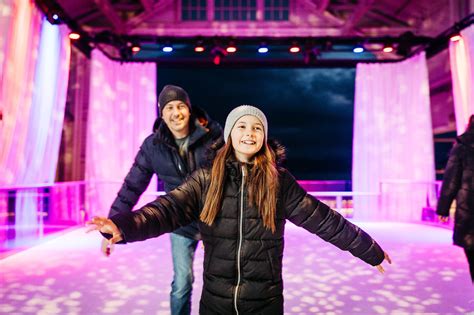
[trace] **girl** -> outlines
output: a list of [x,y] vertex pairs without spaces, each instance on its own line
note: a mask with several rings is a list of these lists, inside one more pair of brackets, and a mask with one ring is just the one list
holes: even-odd
[[288,220],[372,265],[383,273],[382,261],[386,260],[391,263],[390,258],[368,234],[345,219],[338,213],[307,193],[296,181],[288,171],[276,166],[277,154],[267,145],[268,125],[264,113],[254,106],[242,105],[231,111],[226,120],[224,131],[225,146],[218,152],[211,169],[203,169],[196,172],[181,186],[139,210],[128,214],[119,214],[110,219],[95,217],[88,224],[94,225],[91,230],[98,230],[110,238],[110,243],[140,241],[172,231],[193,221],[198,221],[205,248],[203,286],[200,307],[200,314],[283,314],[283,299],[282,262],[285,222]]

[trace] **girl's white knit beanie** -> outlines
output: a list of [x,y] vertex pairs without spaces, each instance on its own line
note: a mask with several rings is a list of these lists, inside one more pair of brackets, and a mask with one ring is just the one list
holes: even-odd
[[228,115],[226,119],[224,130],[224,139],[226,143],[233,127],[237,121],[239,119],[243,116],[247,115],[251,115],[257,117],[263,125],[264,129],[265,137],[265,142],[268,138],[268,125],[266,117],[263,112],[259,109],[253,106],[249,105],[242,105],[233,109]]

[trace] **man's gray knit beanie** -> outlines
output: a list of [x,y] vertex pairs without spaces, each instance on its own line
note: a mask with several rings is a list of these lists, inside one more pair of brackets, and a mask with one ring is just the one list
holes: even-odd
[[264,127],[265,139],[266,142],[268,138],[268,125],[266,117],[263,112],[259,109],[253,106],[249,105],[242,105],[233,109],[228,115],[226,119],[224,130],[224,139],[226,143],[234,125],[241,117],[246,115],[250,115],[254,116],[258,118]]
[[172,101],[178,100],[181,101],[187,105],[190,111],[192,110],[191,103],[188,95],[186,91],[182,88],[178,86],[172,85],[166,85],[162,90],[159,95],[158,99],[160,115],[162,115],[162,111],[166,104]]

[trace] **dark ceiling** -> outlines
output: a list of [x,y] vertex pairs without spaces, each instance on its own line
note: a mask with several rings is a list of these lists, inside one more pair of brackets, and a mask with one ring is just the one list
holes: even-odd
[[[72,30],[81,34],[81,38],[74,43],[85,52],[97,47],[112,59],[127,61],[156,61],[163,65],[198,65],[212,62],[230,66],[247,65],[264,66],[268,64],[284,66],[352,66],[361,60],[383,62],[399,61],[418,51],[427,50],[428,56],[446,47],[449,36],[458,29],[473,23],[473,16],[469,9],[468,0],[451,1],[447,0],[360,0],[295,0],[289,4],[293,11],[288,21],[275,22],[259,21],[244,22],[207,20],[202,22],[184,21],[180,9],[183,0],[36,0],[37,4],[47,15],[50,22],[66,22]],[[301,52],[294,54],[287,51],[292,44],[299,45]],[[238,50],[234,53],[226,53],[226,47],[232,42]],[[270,51],[265,54],[258,53],[257,48],[264,43]],[[365,52],[356,55],[352,49],[358,45],[363,45]],[[199,41],[203,46],[205,52],[197,53],[193,50]],[[394,47],[393,52],[387,53],[381,52],[384,46]],[[162,52],[165,45],[173,46],[173,52]],[[136,45],[140,47],[140,52],[132,52],[131,48]],[[305,21],[296,23],[298,13]],[[58,14],[59,20],[51,18],[54,13]]]

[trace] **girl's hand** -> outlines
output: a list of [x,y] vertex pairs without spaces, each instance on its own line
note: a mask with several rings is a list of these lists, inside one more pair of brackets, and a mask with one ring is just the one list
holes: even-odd
[[96,230],[100,231],[101,233],[110,234],[112,235],[112,238],[108,240],[109,246],[110,246],[124,239],[123,238],[120,231],[116,225],[110,219],[103,217],[95,217],[91,220],[86,222],[86,225],[91,225],[87,232],[89,233],[90,232]]
[[[388,254],[385,251],[384,253],[384,261],[387,261],[390,265],[392,262],[392,261]],[[381,264],[376,266],[377,270],[382,274],[384,274],[385,271],[382,265]]]

